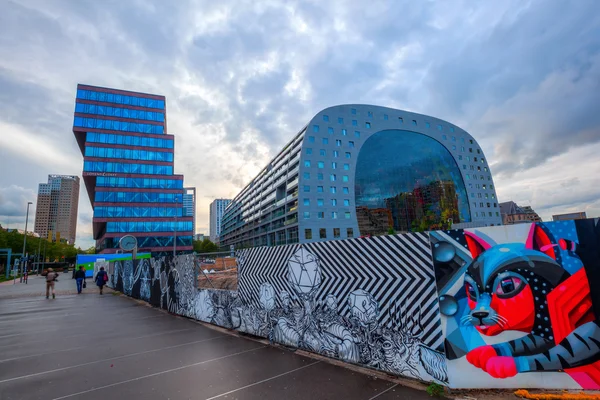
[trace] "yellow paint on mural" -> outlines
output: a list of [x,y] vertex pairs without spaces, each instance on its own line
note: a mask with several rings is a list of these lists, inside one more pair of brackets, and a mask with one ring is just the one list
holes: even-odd
[[566,392],[561,394],[545,393],[547,394],[542,393],[536,394],[531,393],[527,390],[518,390],[513,393],[517,396],[523,398],[535,400],[600,400],[600,394],[592,393],[586,393],[582,392],[578,393],[574,393]]

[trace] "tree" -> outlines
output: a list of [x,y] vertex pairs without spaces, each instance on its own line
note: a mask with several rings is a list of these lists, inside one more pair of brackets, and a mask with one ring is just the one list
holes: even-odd
[[194,241],[193,244],[193,248],[196,253],[206,253],[217,252],[218,250],[218,246],[212,242],[207,238],[206,238],[202,241]]
[[92,246],[87,249],[82,251],[83,254],[96,254],[96,247],[94,246]]
[[[30,257],[34,256],[39,251],[43,255],[45,247],[46,253],[46,257],[52,261],[62,261],[63,259],[74,258],[77,254],[77,249],[72,245],[65,243],[61,243],[49,242],[48,239],[35,237],[29,231],[26,243],[26,248],[25,252],[29,253]],[[14,254],[21,254],[23,247],[24,235],[14,230],[9,232],[0,229],[0,248],[10,248]]]

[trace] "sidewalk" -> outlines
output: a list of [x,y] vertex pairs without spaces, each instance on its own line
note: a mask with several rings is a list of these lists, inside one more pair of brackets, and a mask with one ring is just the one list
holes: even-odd
[[[34,297],[36,296],[45,297],[46,283],[45,277],[34,275],[29,275],[27,284],[23,283],[19,283],[19,277],[14,285],[12,280],[0,283],[0,299],[8,298],[29,297]],[[72,272],[64,273],[60,271],[58,280],[55,283],[55,290],[56,296],[73,295],[77,295],[76,283],[72,276]],[[87,278],[87,288],[83,290],[83,294],[98,294],[98,289],[94,284],[91,278]],[[105,292],[109,292],[109,289],[105,288]]]
[[61,274],[57,287],[57,299],[45,299],[45,279],[33,275],[27,285],[7,283],[0,285],[0,400],[51,399],[142,399],[147,400],[172,399],[220,399],[303,400],[338,399],[353,400],[432,399],[425,392],[405,387],[376,374],[362,373],[264,343],[233,335],[223,329],[213,329],[191,320],[174,316],[126,297],[112,294],[100,296],[96,288],[89,283],[84,295],[76,295],[75,283],[70,274]]

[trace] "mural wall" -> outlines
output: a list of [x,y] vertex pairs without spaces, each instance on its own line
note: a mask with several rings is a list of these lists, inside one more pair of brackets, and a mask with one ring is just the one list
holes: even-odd
[[456,388],[531,388],[600,389],[600,290],[591,290],[600,280],[600,225],[597,219],[396,235],[241,250],[237,252],[239,283],[237,291],[197,288],[198,268],[192,255],[148,259],[111,261],[108,266],[111,287],[174,313],[265,338],[273,342],[395,374],[427,381],[433,381]]
[[597,220],[587,220],[517,225],[501,227],[431,232],[430,236],[443,324],[450,383],[452,387],[527,387],[600,389],[600,291],[590,289],[600,284],[600,226]]
[[130,296],[145,300],[170,312],[266,338],[273,342],[400,375],[448,384],[448,375],[443,347],[443,336],[438,307],[433,266],[429,252],[429,242],[427,234],[412,234],[349,240],[242,250],[237,253],[239,273],[239,291],[197,289],[195,283],[197,279],[193,256],[164,257],[145,260],[111,262],[108,269],[110,286]]
[[[94,278],[101,267],[106,268],[110,261],[114,261],[131,259],[131,254],[78,254],[76,260],[76,269],[83,265],[87,278]],[[139,253],[136,258],[145,258],[150,259],[152,253]]]

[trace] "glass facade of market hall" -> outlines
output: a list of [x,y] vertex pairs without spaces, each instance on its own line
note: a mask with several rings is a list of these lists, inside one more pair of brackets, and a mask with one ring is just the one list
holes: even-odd
[[183,176],[174,174],[174,136],[167,133],[166,102],[164,96],[153,95],[84,85],[78,85],[74,112],[73,131],[83,155],[83,177],[94,210],[93,223],[93,233],[97,249],[100,253],[115,253],[118,249],[118,243],[121,237],[130,234],[137,237],[139,251],[167,254],[173,251],[175,233],[177,238],[176,251],[192,251],[193,219],[183,212]]

